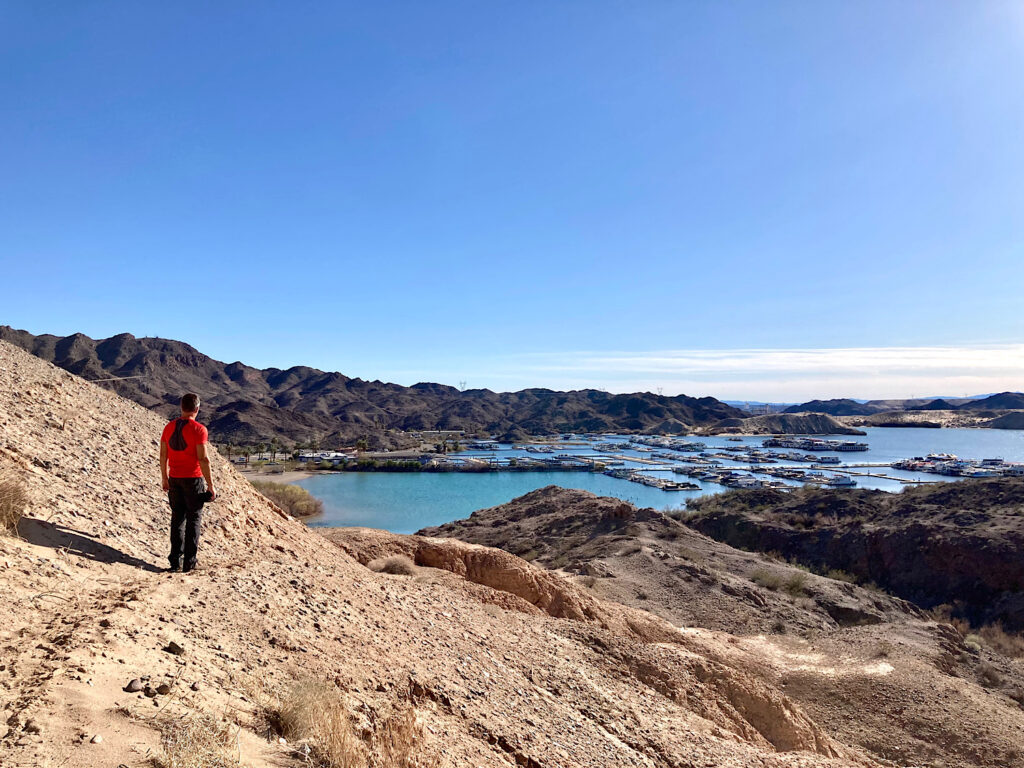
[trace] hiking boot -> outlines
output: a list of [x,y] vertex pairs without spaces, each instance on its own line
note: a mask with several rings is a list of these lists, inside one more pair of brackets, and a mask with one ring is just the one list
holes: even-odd
[[182,573],[189,573],[195,571],[197,567],[195,563],[189,564],[187,563],[180,569]]
[[177,573],[182,571],[182,567],[180,562],[175,564],[173,563],[166,568],[164,572],[171,573]]

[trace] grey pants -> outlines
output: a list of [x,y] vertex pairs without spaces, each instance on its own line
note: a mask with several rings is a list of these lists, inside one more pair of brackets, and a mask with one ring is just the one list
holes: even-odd
[[204,502],[200,495],[206,491],[206,484],[204,478],[178,478],[170,477],[168,496],[172,513],[170,535],[171,548],[169,559],[171,566],[190,569],[195,567],[197,558]]

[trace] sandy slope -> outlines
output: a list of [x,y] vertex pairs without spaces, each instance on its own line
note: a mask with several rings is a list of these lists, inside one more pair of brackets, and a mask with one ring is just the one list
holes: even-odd
[[[299,765],[275,736],[262,731],[253,690],[274,691],[305,675],[340,692],[363,731],[410,702],[422,728],[415,763],[426,766],[844,766],[872,764],[858,751],[831,738],[760,671],[765,650],[739,648],[728,634],[680,632],[654,616],[588,596],[564,578],[545,583],[551,599],[542,609],[502,587],[548,579],[541,570],[503,553],[458,544],[414,578],[378,575],[312,531],[276,511],[218,456],[214,466],[221,500],[210,506],[199,572],[186,576],[157,573],[164,560],[167,511],[154,464],[161,420],[153,414],[5,344],[0,344],[0,470],[25,477],[33,500],[19,538],[0,540],[0,765],[7,766],[148,766],[160,752],[157,721],[201,712],[233,723],[243,765]],[[130,679],[144,676],[173,685],[170,693],[153,699],[121,690]],[[560,618],[555,604],[588,606],[572,618]],[[171,640],[185,648],[179,657],[163,650]]]
[[[927,766],[984,766],[994,768],[1022,764],[1020,744],[1024,736],[1024,659],[1009,659],[988,648],[973,647],[951,625],[934,622],[912,605],[885,593],[801,571],[785,561],[755,553],[757,547],[791,553],[763,531],[743,539],[744,550],[735,549],[653,509],[638,509],[619,500],[552,486],[425,532],[528,554],[534,562],[573,573],[599,597],[654,612],[678,625],[709,627],[744,636],[735,646],[752,655],[758,674],[782,688],[835,737],[868,750],[879,760]],[[873,544],[872,551],[904,544],[892,559],[900,573],[908,573],[924,541],[957,543],[944,551],[950,569],[972,570],[993,579],[1002,574],[997,555],[1019,525],[1020,482],[1007,480],[933,485],[900,495],[859,491],[810,492],[809,509],[866,510],[864,498],[903,507],[891,517],[919,528],[928,523],[927,536],[909,542],[892,530]],[[761,515],[783,518],[774,505],[797,504],[800,496],[765,492],[736,492],[704,501],[701,506],[745,500]],[[943,581],[943,567],[933,561],[922,573],[937,585]],[[905,508],[929,498],[935,499],[915,512]],[[848,543],[836,548],[853,553],[858,547]],[[740,530],[735,519],[722,530]],[[738,665],[750,662],[746,656],[733,659]],[[870,573],[881,576],[878,563]]]

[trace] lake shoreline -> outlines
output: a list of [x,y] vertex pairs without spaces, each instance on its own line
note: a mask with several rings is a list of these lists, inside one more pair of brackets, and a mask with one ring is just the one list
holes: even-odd
[[[256,470],[240,470],[241,474],[250,480],[257,479],[261,481],[265,481],[278,482],[286,484],[295,484],[302,480],[306,480],[321,472],[316,473],[296,470],[281,472],[271,472]],[[328,471],[323,474],[331,474]]]

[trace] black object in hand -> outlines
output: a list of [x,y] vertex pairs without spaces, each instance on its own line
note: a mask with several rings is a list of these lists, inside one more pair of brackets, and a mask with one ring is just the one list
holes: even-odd
[[211,502],[214,497],[214,493],[208,490],[198,495],[198,497],[205,503]]

